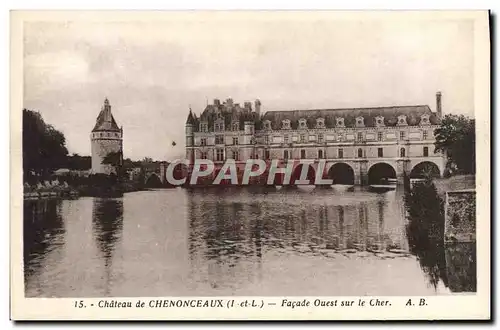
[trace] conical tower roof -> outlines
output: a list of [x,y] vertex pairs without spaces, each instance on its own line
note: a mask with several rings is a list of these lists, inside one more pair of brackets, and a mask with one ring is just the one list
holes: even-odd
[[194,124],[195,120],[194,119],[193,114],[191,110],[191,107],[186,121],[186,124],[192,124],[190,125]]
[[101,110],[96,120],[96,123],[92,131],[92,132],[99,131],[115,131],[119,132],[120,130],[111,112],[111,107],[107,98],[106,98],[103,105]]

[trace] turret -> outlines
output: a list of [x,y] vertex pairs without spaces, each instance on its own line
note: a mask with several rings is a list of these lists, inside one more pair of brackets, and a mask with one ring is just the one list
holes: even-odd
[[123,159],[123,127],[118,127],[118,126],[111,112],[111,106],[107,97],[96,120],[96,123],[91,133],[91,146],[92,168],[92,172],[95,173],[107,174],[116,173],[116,167],[112,164],[103,164],[106,157],[111,154],[117,154],[119,157],[118,164],[121,164]]
[[195,122],[193,114],[191,109],[190,107],[189,112],[185,125],[186,143],[186,159],[191,163],[195,162],[194,161],[194,149],[192,148],[194,145],[194,128]]
[[258,98],[255,102],[255,111],[258,116],[260,116],[261,104],[260,100]]
[[195,121],[194,118],[191,108],[190,108],[188,116],[186,122],[185,126],[186,140],[186,146],[193,146],[194,128]]

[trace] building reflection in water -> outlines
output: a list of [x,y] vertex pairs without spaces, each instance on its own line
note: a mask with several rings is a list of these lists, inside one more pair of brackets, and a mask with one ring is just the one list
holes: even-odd
[[[238,277],[246,276],[248,280],[260,279],[266,252],[308,254],[315,255],[325,250],[336,250],[340,252],[347,250],[380,252],[387,249],[404,246],[404,236],[385,232],[385,219],[388,215],[387,204],[382,200],[373,199],[366,201],[354,200],[344,204],[338,204],[334,196],[327,196],[322,200],[312,202],[314,197],[288,202],[285,195],[271,194],[254,199],[249,196],[233,196],[225,198],[209,198],[201,192],[191,191],[189,197],[188,215],[190,224],[189,249],[193,276],[199,276],[198,281],[208,281],[212,287],[231,285],[231,281],[238,281]],[[208,269],[197,269],[207,265]],[[404,227],[402,223],[398,223],[398,227]]]
[[62,201],[55,199],[45,199],[41,200],[24,200],[23,207],[23,250],[24,272],[25,283],[27,283],[29,277],[34,276],[39,271],[43,264],[43,259],[48,255],[50,251],[63,248],[65,231],[64,224],[61,214]]
[[92,222],[93,234],[99,251],[104,264],[105,282],[104,295],[109,296],[110,292],[112,273],[112,265],[114,252],[116,248],[116,245],[121,239],[123,227],[123,199],[101,198],[94,198],[93,203]]

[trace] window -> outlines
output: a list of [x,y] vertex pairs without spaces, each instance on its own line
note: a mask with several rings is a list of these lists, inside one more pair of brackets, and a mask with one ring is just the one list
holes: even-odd
[[207,152],[201,152],[201,157],[200,155],[201,159],[207,159]]
[[290,121],[288,120],[283,120],[282,123],[282,128],[285,129],[290,129]]
[[270,159],[270,151],[269,150],[265,150],[265,159]]
[[318,150],[318,158],[320,159],[324,158],[323,155],[324,157],[323,153],[323,150]]
[[224,136],[222,135],[216,135],[215,138],[215,144],[224,144]]
[[338,158],[343,158],[343,149],[338,149]]
[[301,158],[304,159],[306,158],[306,151],[302,149],[301,152]]
[[383,148],[378,148],[378,157],[383,157]]
[[405,133],[407,132],[403,131],[400,131],[400,140],[404,140],[406,138],[406,134]]
[[238,145],[239,141],[238,142],[238,137],[234,137],[232,138],[233,144],[234,145]]
[[203,132],[207,132],[208,130],[208,124],[204,123],[202,124],[200,124],[200,131]]
[[267,136],[264,136],[264,144],[269,144],[269,136],[265,135]]
[[289,154],[288,150],[285,150],[284,153],[284,158],[285,160],[289,158]]
[[307,127],[307,123],[305,119],[300,119],[299,122],[299,127],[302,129],[306,129]]
[[201,138],[200,143],[201,146],[206,146],[207,144],[207,138]]
[[406,157],[405,148],[401,148],[400,151],[400,157]]
[[377,139],[378,141],[382,141],[383,139],[383,132],[378,132],[377,135]]
[[363,136],[362,132],[358,132],[357,135],[357,139],[358,141],[362,141],[363,140]]
[[423,147],[423,155],[424,157],[428,157],[429,155],[429,148],[427,147]]
[[217,149],[216,152],[216,160],[219,161],[223,161],[224,159],[224,150],[222,149]]
[[301,134],[300,137],[300,143],[305,143],[306,142],[306,138],[305,134]]
[[324,134],[318,134],[318,143],[323,143],[324,141]]
[[239,123],[236,122],[232,124],[232,130],[234,131],[238,131],[239,129]]
[[428,133],[425,129],[423,132],[423,140],[427,140],[428,138]]
[[357,154],[358,152],[358,158],[362,158],[363,156],[363,152],[362,148],[359,148]]
[[289,136],[288,135],[284,135],[284,143],[289,143]]
[[233,152],[233,159],[235,160],[239,160],[239,151],[235,150]]

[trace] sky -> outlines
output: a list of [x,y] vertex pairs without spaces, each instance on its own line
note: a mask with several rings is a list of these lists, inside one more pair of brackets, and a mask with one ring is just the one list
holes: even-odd
[[199,116],[208,102],[230,98],[236,103],[261,99],[261,111],[427,104],[435,111],[435,93],[442,91],[443,112],[473,116],[474,110],[473,22],[468,20],[403,17],[392,19],[378,19],[294,13],[257,12],[251,13],[208,13],[165,13],[148,20],[138,15],[120,19],[94,19],[71,17],[66,20],[24,22],[24,108],[39,111],[47,122],[64,133],[70,154],[90,155],[90,133],[105,98],[109,99],[114,117],[124,131],[124,157],[136,160],[148,157],[158,160],[170,160],[184,156],[184,126],[190,106]]

